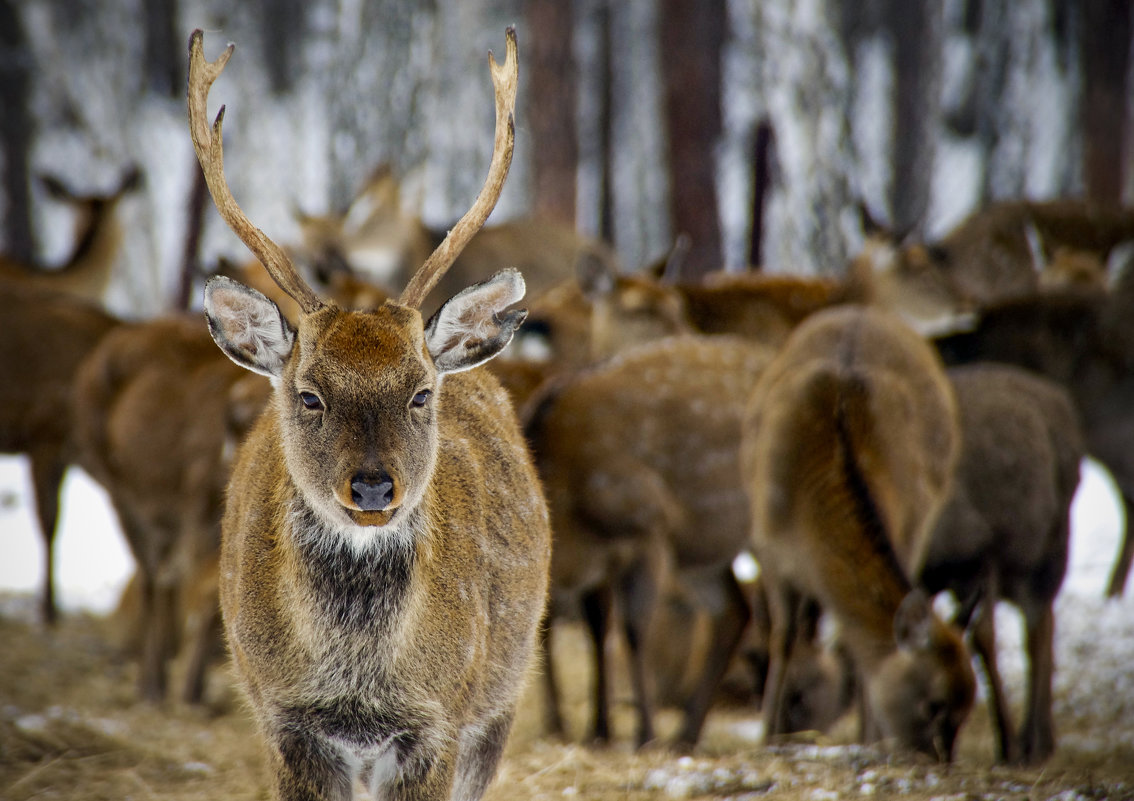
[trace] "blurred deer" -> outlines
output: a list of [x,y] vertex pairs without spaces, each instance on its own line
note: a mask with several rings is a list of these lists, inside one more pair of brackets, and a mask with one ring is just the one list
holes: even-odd
[[891,277],[933,276],[944,283],[956,297],[975,309],[1035,293],[1045,272],[1050,273],[1044,283],[1060,283],[1073,273],[1083,273],[1084,259],[1095,259],[1098,265],[1105,265],[1113,248],[1134,238],[1134,208],[1124,208],[1070,198],[1038,202],[1014,200],[994,203],[971,214],[938,242],[902,244],[901,238],[886,231],[862,212],[867,241],[860,259],[872,260]]
[[713,620],[712,643],[694,693],[688,700],[677,743],[684,748],[696,743],[716,689],[729,664],[750,614],[730,566],[747,539],[747,511],[737,463],[741,412],[750,387],[771,356],[770,349],[734,338],[686,336],[668,338],[627,350],[554,386],[534,407],[527,429],[547,494],[555,540],[552,567],[552,610],[561,614],[581,606],[594,644],[596,688],[590,737],[602,742],[610,736],[604,644],[617,597],[630,656],[637,711],[637,741],[640,746],[654,739],[650,632],[660,594],[671,574],[694,594]]
[[[1084,450],[1077,413],[1064,388],[1019,368],[993,364],[976,364],[948,370],[958,401],[963,442],[951,496],[940,517],[916,576],[918,583],[934,593],[950,589],[960,601],[959,623],[972,631],[974,645],[989,679],[991,717],[1001,760],[1039,762],[1051,755],[1055,746],[1052,710],[1054,603],[1066,570],[1070,529],[1070,507],[1079,482],[1079,469]],[[1015,603],[1024,616],[1029,670],[1025,720],[1018,735],[1014,733],[996,662],[995,605],[1000,598]]]
[[975,682],[961,635],[936,617],[924,592],[913,588],[911,567],[919,563],[938,513],[947,499],[959,447],[955,399],[937,357],[921,338],[888,312],[849,306],[816,313],[800,324],[757,383],[744,414],[741,465],[751,504],[752,545],[767,585],[772,631],[763,712],[767,738],[785,733],[785,669],[805,605],[815,601],[834,618],[861,682],[861,732],[865,739],[888,738],[943,761],[951,759],[956,735],[972,704]]
[[[1134,330],[1129,313],[1134,297],[1134,272],[1126,268],[1110,288],[1067,288],[996,304],[984,310],[972,330],[937,339],[935,343],[947,364],[962,364],[977,361],[1000,361],[1029,369],[1063,385],[1074,400],[1081,422],[1088,453],[1108,469],[1119,490],[1126,521],[1134,520]],[[1134,539],[1127,521],[1119,551],[1106,588],[1107,597],[1122,595],[1134,556]]]
[[[428,228],[419,218],[403,211],[399,183],[388,167],[381,166],[371,175],[345,213],[320,216],[300,215],[300,224],[303,242],[297,257],[316,275],[324,277],[351,271],[381,286],[402,286],[425,257],[444,239],[446,231]],[[522,218],[486,226],[468,245],[423,303],[423,313],[430,315],[443,300],[474,282],[481,281],[504,267],[512,267],[523,273],[530,296],[536,297],[581,271],[602,270],[617,274],[617,260],[611,248],[601,241],[578,233],[573,227],[550,219]]]
[[210,128],[206,114],[207,94],[232,54],[231,45],[215,62],[204,60],[200,30],[190,40],[189,119],[194,145],[219,213],[302,310],[294,328],[267,297],[227,278],[213,278],[206,287],[205,308],[213,338],[234,362],[272,378],[272,400],[237,454],[223,525],[220,591],[225,628],[239,678],[267,744],[278,798],[350,798],[359,777],[377,797],[478,799],[483,795],[503,751],[545,606],[551,534],[541,488],[507,396],[487,371],[473,369],[505,348],[526,312],[507,309],[524,295],[524,279],[509,269],[454,295],[424,324],[417,307],[490,213],[501,191],[513,151],[517,53],[514,30],[508,29],[505,64],[489,58],[496,99],[496,134],[489,174],[480,196],[398,297],[371,312],[343,311],[312,292],[282,250],[247,219],[229,192],[223,173],[221,114]]
[[[220,545],[220,520],[233,447],[267,400],[268,382],[260,378],[246,387],[246,373],[218,352],[199,316],[170,317],[118,327],[95,348],[79,370],[75,382],[74,412],[79,463],[106,489],[136,563],[141,658],[137,682],[141,699],[160,702],[167,694],[167,661],[175,652],[176,635],[189,612],[182,600],[203,565],[215,557]],[[182,697],[193,704],[202,700],[204,662],[200,662],[188,674]],[[207,653],[217,635],[203,630],[193,648]],[[211,607],[219,608],[216,593],[211,594]]]
[[21,263],[0,255],[0,282],[14,281],[68,293],[93,303],[101,303],[122,245],[122,228],[116,214],[120,201],[140,186],[142,181],[141,172],[133,166],[126,173],[115,188],[107,194],[80,194],[66,187],[57,177],[45,176],[40,179],[50,197],[74,207],[78,215],[78,237],[71,254],[61,265],[53,266]]
[[37,520],[44,545],[44,582],[39,603],[42,619],[52,625],[58,616],[54,583],[54,541],[59,515],[59,493],[67,466],[74,462],[73,427],[70,402],[73,379],[83,360],[119,322],[100,308],[66,293],[39,288],[28,283],[0,281],[0,377],[7,388],[5,404],[0,405],[0,452],[26,454],[30,464]]

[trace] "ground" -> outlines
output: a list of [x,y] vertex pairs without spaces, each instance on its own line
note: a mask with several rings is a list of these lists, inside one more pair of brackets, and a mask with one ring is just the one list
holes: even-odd
[[[964,728],[955,764],[944,766],[851,744],[847,724],[828,737],[809,735],[789,745],[766,747],[758,743],[758,716],[748,707],[724,707],[714,710],[699,750],[685,757],[657,748],[635,754],[629,746],[631,721],[626,687],[620,687],[616,745],[599,749],[578,744],[587,720],[588,669],[585,639],[576,624],[558,629],[555,658],[563,666],[571,744],[543,737],[538,674],[528,688],[503,762],[487,797],[493,801],[579,797],[599,801],[651,799],[798,799],[814,801],[872,796],[948,801],[1134,798],[1134,665],[1128,657],[1134,637],[1132,604],[1069,596],[1060,605],[1061,637],[1056,716],[1061,738],[1057,755],[1044,766],[1028,770],[994,766],[984,705],[979,705]],[[223,662],[211,671],[207,706],[149,705],[134,700],[134,663],[122,656],[113,619],[71,612],[54,631],[36,624],[28,596],[7,597],[0,608],[0,798],[10,801],[29,799],[170,799],[268,799],[257,737]],[[676,712],[666,712],[659,723],[663,733],[676,728]]]

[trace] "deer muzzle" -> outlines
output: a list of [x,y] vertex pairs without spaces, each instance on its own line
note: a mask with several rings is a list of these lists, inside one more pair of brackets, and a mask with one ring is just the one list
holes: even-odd
[[365,512],[372,512],[385,510],[393,503],[395,494],[395,487],[393,479],[384,471],[360,471],[352,477],[350,485],[350,495],[352,503],[359,510]]

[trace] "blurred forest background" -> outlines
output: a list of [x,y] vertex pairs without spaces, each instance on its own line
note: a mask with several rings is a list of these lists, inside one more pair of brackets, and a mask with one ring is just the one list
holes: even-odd
[[861,243],[858,201],[895,229],[931,239],[992,198],[1078,195],[1113,201],[1134,199],[1134,80],[1131,76],[1132,4],[1123,0],[709,0],[319,0],[0,0],[0,250],[17,257],[59,261],[73,245],[69,213],[33,177],[49,173],[90,192],[113,186],[130,165],[141,167],[145,183],[124,205],[130,231],[107,302],[119,314],[138,318],[195,300],[181,285],[185,267],[246,255],[202,194],[185,118],[187,35],[202,27],[209,59],[233,41],[237,52],[212,93],[212,108],[226,103],[226,170],[234,193],[253,221],[284,245],[298,236],[295,215],[343,209],[377,165],[387,164],[401,180],[403,206],[433,226],[449,224],[467,207],[483,180],[491,148],[492,100],[485,52],[503,52],[505,26],[516,25],[521,49],[516,160],[494,222],[530,214],[557,218],[613,243],[626,271],[663,257],[683,233],[691,246],[682,268],[689,277],[717,268],[838,274]]

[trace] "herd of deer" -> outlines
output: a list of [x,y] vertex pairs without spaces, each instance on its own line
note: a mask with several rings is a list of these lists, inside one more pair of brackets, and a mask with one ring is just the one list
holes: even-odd
[[[69,198],[91,218],[73,258],[57,270],[0,261],[0,364],[10,398],[0,411],[0,449],[29,456],[47,558],[42,616],[56,620],[51,549],[63,471],[76,463],[106,488],[138,566],[132,587],[140,696],[156,702],[167,696],[167,662],[186,643],[185,701],[200,702],[221,630],[267,747],[279,798],[349,798],[360,780],[378,797],[479,799],[496,770],[525,677],[542,647],[549,729],[564,735],[552,648],[553,621],[581,615],[594,645],[593,739],[611,738],[606,637],[616,622],[625,634],[640,744],[652,742],[661,666],[676,648],[693,673],[675,746],[695,745],[723,677],[741,652],[753,659],[767,738],[829,723],[856,701],[860,734],[948,760],[975,695],[970,647],[985,668],[1000,759],[1037,763],[1052,754],[1053,603],[1067,566],[1070,506],[1083,456],[1096,457],[1115,477],[1129,521],[1134,499],[1134,298],[1134,272],[1113,263],[1134,235],[1134,212],[1069,201],[999,204],[976,214],[936,245],[904,244],[878,230],[841,280],[743,274],[676,286],[647,271],[623,275],[605,246],[536,219],[482,228],[510,168],[517,75],[515,34],[509,29],[504,64],[489,57],[497,125],[489,177],[471,210],[442,238],[402,214],[391,175],[379,171],[346,215],[305,220],[306,246],[285,252],[247,219],[225,184],[220,114],[209,124],[206,98],[233,51],[206,61],[199,30],[190,39],[190,135],[219,213],[257,259],[207,281],[204,313],[125,323],[98,307],[119,236],[114,203],[139,183],[133,170],[110,197]],[[1015,731],[997,668],[993,608],[1005,599],[1024,614],[1029,671],[1024,723]],[[705,647],[697,650],[666,618],[678,597],[709,622]],[[1122,593],[1133,553],[1128,530],[1107,593]],[[761,565],[757,583],[739,583],[731,565],[745,551]],[[931,599],[947,589],[957,598],[956,615],[942,620]],[[832,622],[836,644],[818,642],[819,615]],[[829,648],[838,649],[837,669],[816,668]],[[526,290],[535,290],[527,312],[512,309]]]

